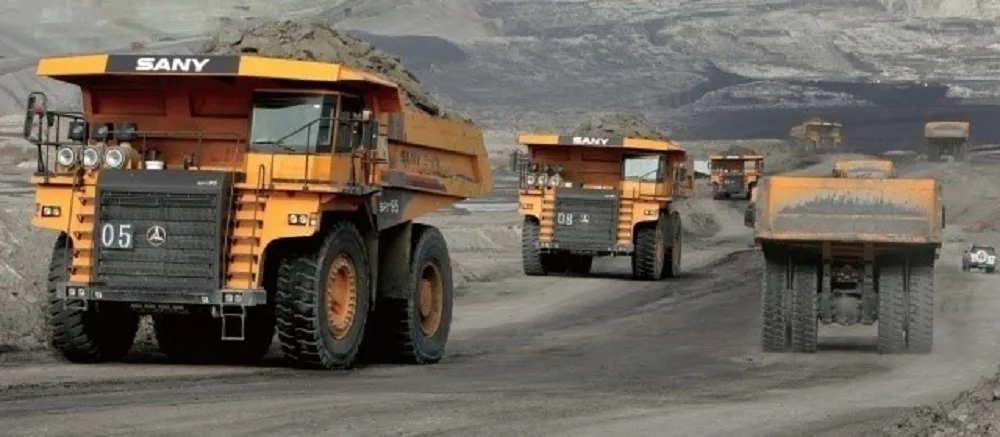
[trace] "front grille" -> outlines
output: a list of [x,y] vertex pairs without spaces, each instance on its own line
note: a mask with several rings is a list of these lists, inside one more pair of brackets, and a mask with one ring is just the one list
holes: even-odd
[[723,191],[730,193],[738,193],[743,191],[744,187],[744,176],[740,174],[728,174],[723,176]]
[[[139,291],[144,290],[196,291],[220,289],[221,284],[221,263],[226,234],[223,217],[228,213],[228,180],[214,178],[207,172],[190,172],[186,175],[168,175],[158,171],[130,174],[131,187],[122,184],[126,178],[102,174],[98,184],[94,234],[95,261],[94,281],[96,286]],[[122,247],[122,232],[126,228],[131,234],[131,247]],[[120,182],[102,184],[104,179]],[[162,230],[157,240],[154,230]],[[161,173],[155,176],[142,173]]]
[[554,217],[554,242],[562,249],[585,251],[612,251],[617,242],[618,208],[619,198],[616,190],[572,188],[558,188],[555,194]]

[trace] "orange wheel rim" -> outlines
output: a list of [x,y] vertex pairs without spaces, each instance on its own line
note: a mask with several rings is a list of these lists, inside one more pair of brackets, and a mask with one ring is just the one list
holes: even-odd
[[440,327],[443,310],[443,283],[439,269],[434,265],[429,263],[423,268],[419,282],[419,301],[420,323],[421,329],[425,336],[434,336]]
[[340,340],[346,337],[353,323],[356,311],[357,303],[356,271],[352,261],[346,254],[339,254],[331,264],[327,278],[325,294],[326,300],[327,324],[334,338]]

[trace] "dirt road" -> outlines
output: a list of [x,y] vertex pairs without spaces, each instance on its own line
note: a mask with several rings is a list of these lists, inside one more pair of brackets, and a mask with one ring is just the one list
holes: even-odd
[[[996,166],[944,163],[903,170],[939,177],[944,182],[949,210],[948,240],[937,268],[935,352],[928,356],[879,356],[874,353],[873,329],[821,329],[821,351],[814,355],[759,353],[758,319],[761,259],[749,246],[750,231],[742,227],[742,201],[725,202],[697,199],[686,207],[685,276],[661,282],[638,282],[623,278],[627,262],[600,263],[597,278],[525,277],[519,271],[517,216],[510,211],[432,216],[448,237],[464,282],[446,359],[436,367],[374,366],[347,372],[308,372],[282,368],[277,358],[258,368],[157,365],[158,355],[141,351],[131,359],[148,363],[74,366],[33,354],[17,355],[0,365],[0,427],[5,435],[193,435],[294,436],[303,435],[564,436],[648,435],[652,436],[773,435],[850,435],[859,429],[846,427],[856,421],[874,421],[900,408],[945,398],[993,371],[1000,356],[997,281],[993,275],[961,273],[959,266],[961,247],[972,238],[996,239],[997,234],[970,234],[963,230],[964,223],[993,217],[988,187],[1000,182]],[[829,162],[806,171],[828,175]]]

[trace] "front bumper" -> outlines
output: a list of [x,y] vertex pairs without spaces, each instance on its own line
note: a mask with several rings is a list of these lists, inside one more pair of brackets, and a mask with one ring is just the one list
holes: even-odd
[[596,246],[578,247],[573,244],[561,244],[558,242],[539,242],[538,247],[541,253],[565,253],[581,255],[610,256],[631,256],[634,251],[634,246],[630,245],[624,246],[612,246],[604,248],[594,247]]
[[978,262],[969,262],[968,264],[969,268],[977,269],[988,268],[994,268],[996,267],[996,263]]
[[61,300],[79,302],[114,302],[132,304],[144,304],[208,306],[233,306],[248,307],[264,305],[268,304],[266,291],[262,289],[241,290],[231,289],[224,289],[209,291],[198,291],[174,290],[170,291],[156,290],[126,290],[97,286],[90,284],[68,283],[57,284],[56,297]]

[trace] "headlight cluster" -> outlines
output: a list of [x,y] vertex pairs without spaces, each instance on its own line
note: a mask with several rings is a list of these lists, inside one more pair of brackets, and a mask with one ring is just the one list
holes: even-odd
[[525,176],[525,184],[529,186],[542,187],[546,186],[553,187],[561,185],[563,181],[563,166],[556,164],[531,164],[530,171]]
[[65,146],[58,149],[56,153],[56,161],[60,166],[68,168],[74,168],[78,165],[82,165],[83,168],[90,170],[96,169],[101,167],[115,169],[119,169],[123,167],[126,161],[126,152],[124,149],[127,145],[117,147],[89,146],[81,148],[78,146]]

